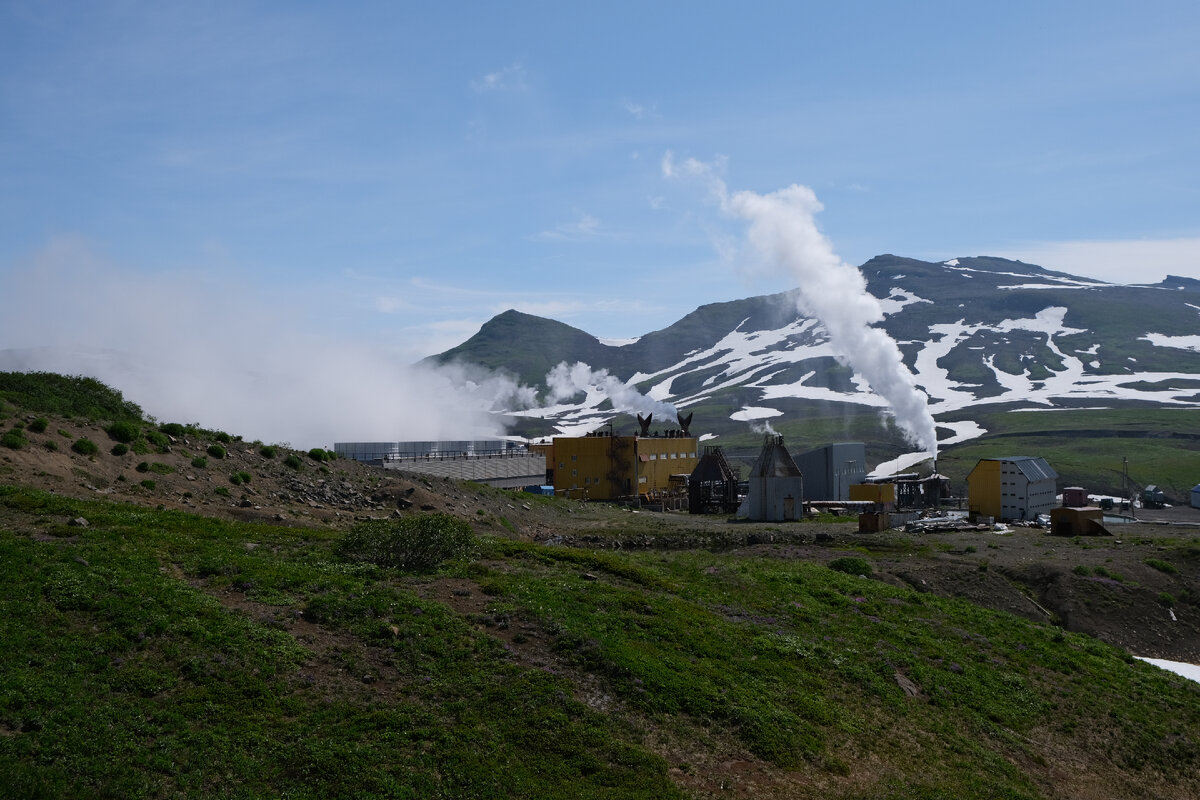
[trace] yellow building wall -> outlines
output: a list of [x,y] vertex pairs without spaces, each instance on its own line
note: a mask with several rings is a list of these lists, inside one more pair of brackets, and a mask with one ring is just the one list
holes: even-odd
[[556,494],[602,500],[661,491],[668,489],[670,475],[683,473],[690,474],[698,462],[697,439],[620,436],[598,436],[594,437],[555,437],[553,451],[554,482]]
[[1001,515],[1002,491],[1002,461],[980,461],[967,477],[968,489],[968,504],[970,513],[999,519]]
[[647,437],[636,440],[639,458],[639,494],[650,494],[667,490],[670,476],[674,474],[690,474],[698,464],[698,440],[694,438],[669,438]]
[[895,503],[895,484],[854,484],[849,487],[849,500],[854,502]]

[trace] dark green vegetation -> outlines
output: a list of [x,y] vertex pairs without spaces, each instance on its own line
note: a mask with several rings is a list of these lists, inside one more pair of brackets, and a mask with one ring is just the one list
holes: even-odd
[[[632,741],[623,727],[573,699],[567,678],[521,667],[493,640],[439,604],[422,601],[392,573],[336,557],[333,535],[234,524],[125,506],[75,503],[37,492],[3,488],[0,501],[0,768],[0,797],[448,797],[676,797],[663,761]],[[272,619],[293,610],[320,624],[334,642],[321,657]],[[259,609],[250,613],[223,606],[212,594],[232,590]],[[83,515],[92,523],[85,531],[68,530],[55,520]],[[32,525],[41,534],[34,539],[12,529]]]
[[[462,521],[436,514],[362,527],[349,534],[234,523],[125,505],[75,501],[33,490],[0,488],[0,795],[16,797],[681,797],[653,743],[667,741],[670,761],[697,788],[723,758],[750,759],[785,782],[773,797],[1066,797],[1051,767],[1067,754],[1077,769],[1122,797],[1188,797],[1200,789],[1200,689],[1093,639],[808,563],[695,551],[615,553],[474,537]],[[451,545],[441,568],[417,574],[391,568],[389,532],[424,530]],[[442,583],[474,612],[421,598]],[[605,713],[577,700],[584,686],[603,687]],[[846,566],[871,569],[866,559],[850,555]],[[67,527],[66,520],[83,516],[88,528]]]
[[476,537],[467,523],[450,515],[441,513],[390,520],[378,520],[360,523],[343,538],[338,549],[339,554],[348,560],[366,562],[381,566],[413,571],[430,571],[448,559],[462,559],[474,551]]
[[5,400],[30,412],[47,413],[63,416],[78,416],[93,420],[126,421],[141,424],[144,414],[137,404],[124,400],[121,393],[92,378],[66,376],[50,373],[0,372],[0,400]]

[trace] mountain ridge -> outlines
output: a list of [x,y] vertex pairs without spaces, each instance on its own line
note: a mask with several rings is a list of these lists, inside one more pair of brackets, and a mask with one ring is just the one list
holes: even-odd
[[[929,397],[929,409],[939,421],[981,406],[1009,405],[1043,409],[1144,403],[1164,407],[1200,407],[1200,368],[1200,281],[1172,276],[1156,284],[1112,284],[999,257],[968,257],[935,263],[883,253],[860,266],[869,293],[879,302],[885,318],[878,324],[898,343],[905,365]],[[886,405],[845,362],[818,321],[803,313],[797,289],[773,294],[705,304],[666,327],[619,346],[606,344],[583,330],[513,311],[497,316],[465,343],[434,358],[439,363],[462,360],[505,371],[529,386],[546,387],[546,375],[558,362],[581,362],[631,384],[653,399],[681,407],[722,406],[724,419],[706,418],[704,425],[719,434],[754,420],[768,420],[796,413],[803,405],[850,406],[850,412],[886,410]],[[540,420],[542,432],[577,432],[612,417],[612,411],[591,398],[535,410],[504,409],[527,420]],[[539,340],[550,332],[554,342]]]

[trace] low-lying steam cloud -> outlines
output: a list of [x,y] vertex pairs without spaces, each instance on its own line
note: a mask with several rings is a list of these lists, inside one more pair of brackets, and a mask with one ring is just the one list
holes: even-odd
[[706,179],[724,214],[748,222],[747,240],[766,268],[781,272],[796,281],[799,310],[820,320],[832,342],[852,367],[865,378],[873,390],[889,402],[897,425],[910,441],[936,457],[937,447],[935,423],[927,407],[928,397],[916,385],[916,379],[904,364],[897,343],[882,329],[873,326],[885,318],[879,301],[867,291],[865,278],[857,268],[841,260],[816,224],[815,216],[823,207],[809,187],[795,185],[764,195],[749,191],[731,192],[710,165],[691,159],[677,165],[668,152],[661,165],[665,176],[690,175]]
[[234,281],[199,272],[146,275],[108,263],[79,242],[60,239],[28,262],[0,272],[8,297],[21,299],[0,315],[0,370],[40,370],[92,376],[110,385],[162,421],[193,422],[270,442],[289,442],[298,447],[332,446],[335,441],[385,441],[482,438],[504,434],[501,421],[492,410],[535,406],[535,392],[503,376],[460,366],[436,369],[417,366],[375,341],[334,341],[321,326],[322,308],[306,308],[277,295],[268,297]]
[[598,393],[608,398],[616,411],[639,414],[652,413],[666,420],[675,420],[677,407],[669,403],[655,400],[644,395],[635,388],[604,370],[594,370],[587,364],[579,362],[569,365],[562,361],[545,376],[548,389],[545,402],[552,405],[569,399],[580,393]]

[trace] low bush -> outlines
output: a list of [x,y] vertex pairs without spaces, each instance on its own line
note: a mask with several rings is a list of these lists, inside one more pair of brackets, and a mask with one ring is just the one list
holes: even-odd
[[179,423],[166,423],[159,426],[159,430],[165,434],[175,437],[180,437],[184,435],[186,431],[185,426]]
[[467,557],[475,551],[475,536],[470,526],[465,522],[448,514],[435,513],[392,520],[374,520],[356,525],[338,545],[338,553],[347,560],[372,563],[378,566],[411,571],[429,571],[447,560]]
[[111,448],[110,453],[115,456],[122,456],[127,454],[129,450],[128,446],[124,443],[119,442]]
[[230,475],[229,480],[235,485],[249,484],[252,477],[249,472],[239,471]]
[[1174,596],[1167,592],[1160,592],[1157,597],[1157,601],[1162,605],[1168,608],[1172,608],[1177,604]]
[[197,456],[192,459],[191,464],[194,468],[203,469],[207,467],[207,458],[201,456]]
[[149,471],[149,466],[148,462],[143,461],[136,465],[135,469],[137,472],[144,473]]
[[96,444],[86,437],[81,437],[73,443],[71,449],[75,452],[82,455],[89,456],[95,455],[98,452],[99,448]]
[[259,454],[263,457],[269,459],[275,458],[277,452],[275,446],[265,445],[259,448]]
[[47,440],[42,444],[46,450],[54,452],[58,450],[58,444],[53,440]]
[[1144,561],[1145,564],[1165,574],[1174,575],[1178,574],[1178,570],[1173,564],[1159,559],[1149,558]]
[[829,562],[828,566],[830,569],[852,575],[871,576],[873,572],[872,567],[865,559],[857,557],[840,557]]
[[40,417],[29,423],[28,428],[31,431],[37,433],[41,433],[45,432],[48,426],[48,421],[45,417]]
[[216,431],[214,434],[214,438],[219,442],[224,444],[228,444],[231,440],[232,437],[229,434],[222,431]]
[[133,442],[138,438],[141,433],[141,429],[138,424],[127,420],[115,421],[107,427],[105,431],[111,439],[117,442],[128,444]]
[[207,453],[214,458],[220,459],[224,459],[226,455],[226,451],[224,447],[219,444],[212,444],[207,449]]
[[309,457],[314,460],[323,463],[332,459],[332,455],[330,452],[320,448],[314,448],[307,452]]
[[0,438],[0,445],[14,450],[18,450],[22,448],[27,444],[27,440],[21,430],[13,429],[4,433]]
[[152,444],[161,453],[165,453],[170,452],[170,441],[166,435],[158,431],[147,431],[145,435],[146,440]]
[[302,460],[294,453],[288,455],[284,462],[284,465],[298,471],[302,468]]
[[140,482],[141,487],[148,489],[152,489],[156,488],[156,481],[152,479],[145,479]]

